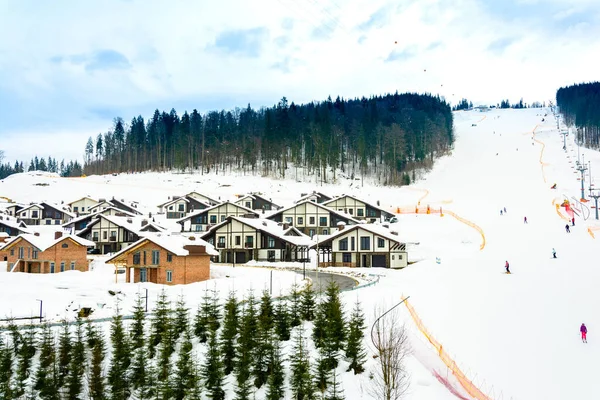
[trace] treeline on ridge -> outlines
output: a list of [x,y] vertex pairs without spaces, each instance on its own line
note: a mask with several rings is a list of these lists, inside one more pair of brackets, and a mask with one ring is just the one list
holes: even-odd
[[250,105],[242,109],[212,111],[202,114],[195,110],[178,115],[174,109],[168,112],[156,110],[151,118],[146,120],[141,116],[134,117],[128,125],[122,118],[115,118],[112,129],[88,140],[85,150],[84,173],[88,175],[104,173],[174,170],[224,173],[228,170],[237,170],[247,174],[279,177],[294,176],[297,180],[309,176],[324,182],[335,181],[337,169],[349,178],[375,176],[379,183],[390,185],[409,184],[416,168],[429,168],[436,158],[449,150],[454,141],[452,112],[449,104],[439,97],[426,94],[397,93],[365,98],[328,100],[298,105],[284,98],[272,107],[253,109]]
[[556,96],[557,104],[568,126],[575,126],[577,129],[577,138],[578,142],[586,147],[596,149],[600,149],[600,82],[592,82],[572,85],[558,89]]

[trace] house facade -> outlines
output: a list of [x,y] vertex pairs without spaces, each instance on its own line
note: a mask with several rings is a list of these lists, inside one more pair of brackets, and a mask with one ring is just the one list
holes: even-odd
[[159,213],[165,213],[167,219],[180,219],[190,214],[210,207],[210,205],[200,200],[190,196],[179,197],[174,195],[172,199],[158,206],[159,210]]
[[99,204],[98,200],[88,197],[84,197],[82,198],[67,204],[70,208],[71,212],[73,212],[77,216],[90,214],[92,208]]
[[258,217],[258,213],[245,207],[230,202],[226,202],[200,211],[190,215],[177,221],[182,227],[182,231],[203,232],[208,230],[208,228],[223,222],[228,217],[232,216],[241,217],[245,216]]
[[25,223],[17,221],[16,219],[6,216],[0,216],[0,232],[3,232],[13,237],[29,232]]
[[210,257],[216,255],[214,249],[208,244],[201,240],[182,237],[154,236],[141,239],[113,256],[107,262],[126,269],[126,283],[148,282],[167,285],[186,284],[204,281],[210,279]]
[[222,201],[216,200],[205,195],[194,191],[187,194],[185,197],[190,197],[212,206],[222,203],[220,202]]
[[56,273],[71,270],[75,270],[83,272],[88,271],[87,248],[95,244],[79,237],[68,235],[64,236],[61,232],[57,232],[51,238],[28,234],[20,235],[3,246],[0,250],[6,258],[8,272],[43,273]]
[[334,198],[323,203],[323,205],[348,214],[359,220],[366,220],[369,222],[381,221],[393,217],[393,214],[382,209],[380,207],[369,204],[352,196],[346,195],[342,195],[342,196]]
[[362,224],[347,227],[340,225],[340,229],[328,237],[321,240],[311,248],[317,249],[319,256],[319,266],[324,267],[332,266],[359,267],[373,267],[404,268],[408,264],[406,248],[406,244],[401,242],[395,233],[379,225]]
[[274,203],[270,200],[258,194],[253,193],[243,196],[234,202],[234,203],[256,211],[266,211],[277,210],[282,207]]
[[82,230],[76,233],[78,236],[94,242],[96,249],[99,249],[102,254],[106,254],[119,251],[140,239],[137,231],[141,228],[141,222],[136,219],[128,217],[122,217],[108,216],[99,214],[97,218],[93,220]]
[[90,214],[83,215],[70,221],[65,224],[63,224],[63,228],[69,229],[73,232],[78,232],[85,228],[96,218],[100,215],[110,216],[125,217],[134,217],[135,215],[126,211],[118,209],[114,207],[106,207],[94,213]]
[[37,204],[32,204],[20,210],[17,214],[17,219],[28,225],[61,225],[69,221],[73,218],[73,214],[67,211],[62,209],[58,206],[44,202]]
[[312,202],[321,204],[332,199],[333,198],[320,192],[314,191],[311,193],[302,193],[300,199],[299,199],[294,203],[300,203],[306,201],[310,201]]
[[251,260],[264,261],[299,261],[307,256],[308,249],[314,242],[295,228],[268,220],[263,219],[236,217],[228,217],[225,221],[217,225],[203,235],[202,239],[213,245],[219,253],[218,261],[224,263],[245,263]]
[[339,223],[350,224],[355,224],[360,222],[346,214],[340,213],[333,209],[311,201],[306,200],[291,207],[281,210],[276,213],[269,216],[268,219],[278,222],[285,223],[295,227],[300,231],[310,237],[317,235],[328,235],[337,227]]

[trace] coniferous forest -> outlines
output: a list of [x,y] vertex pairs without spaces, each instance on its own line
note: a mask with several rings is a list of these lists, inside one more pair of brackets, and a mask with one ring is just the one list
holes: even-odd
[[557,104],[568,126],[575,126],[577,129],[577,139],[580,144],[586,147],[596,149],[600,149],[600,82],[595,82],[574,85],[560,88],[557,92],[556,96]]
[[[192,400],[205,398],[247,400],[255,398],[278,400],[285,398],[344,400],[343,389],[337,367],[341,362],[347,374],[364,374],[367,357],[364,338],[365,317],[358,301],[350,312],[344,310],[338,285],[332,280],[320,297],[309,284],[302,290],[295,284],[286,298],[272,298],[269,292],[265,290],[258,299],[251,290],[241,302],[232,292],[223,304],[216,290],[205,290],[197,310],[190,310],[182,296],[175,300],[169,299],[164,291],[160,294],[153,311],[146,314],[143,299],[139,294],[132,310],[125,310],[126,319],[117,299],[112,322],[99,323],[85,322],[82,317],[54,328],[48,323],[19,328],[11,322],[6,332],[0,332],[0,398],[4,400],[31,399],[53,400],[68,399],[135,399]],[[304,328],[307,321],[312,322],[312,333]],[[227,383],[231,385],[226,394]]]
[[172,170],[223,173],[234,170],[244,173],[282,178],[289,177],[297,179],[311,178],[323,182],[336,181],[338,170],[348,178],[374,176],[380,184],[395,185],[410,183],[411,173],[416,169],[430,167],[436,158],[450,150],[454,141],[452,113],[449,105],[441,98],[427,94],[396,93],[368,98],[326,100],[299,105],[290,102],[284,97],[278,104],[268,108],[254,109],[249,105],[242,109],[213,111],[201,115],[197,110],[180,115],[173,109],[169,112],[156,110],[148,120],[138,115],[128,123],[117,117],[111,130],[88,140],[85,150],[84,174]]

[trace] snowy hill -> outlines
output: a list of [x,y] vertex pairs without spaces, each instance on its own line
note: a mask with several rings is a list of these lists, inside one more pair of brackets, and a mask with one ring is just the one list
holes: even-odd
[[[360,185],[360,181],[348,181],[340,185],[322,185],[235,175],[143,173],[68,179],[32,173],[14,175],[0,182],[0,195],[25,203],[34,201],[69,202],[86,195],[98,198],[121,198],[139,202],[140,212],[152,212],[170,196],[196,191],[223,200],[231,200],[250,191],[260,191],[280,205],[289,205],[303,193],[319,190],[329,195],[351,194],[391,210],[413,210],[419,204],[444,214],[400,214],[395,227],[403,241],[409,242],[409,259],[416,262],[399,271],[374,269],[367,272],[383,275],[377,285],[343,294],[348,312],[358,296],[365,312],[370,330],[375,306],[396,304],[403,294],[410,296],[410,302],[429,331],[479,389],[493,399],[565,399],[600,393],[600,382],[594,378],[595,360],[600,359],[600,349],[595,332],[600,332],[600,292],[595,290],[600,277],[595,257],[598,245],[592,235],[600,226],[593,213],[585,221],[581,211],[569,233],[565,232],[566,212],[555,207],[566,199],[580,198],[578,174],[573,168],[578,152],[572,134],[567,137],[567,151],[563,151],[563,138],[556,128],[556,121],[546,109],[525,109],[458,112],[454,113],[457,140],[452,154],[439,160],[425,178],[408,187],[396,188]],[[470,398],[439,358],[436,351],[417,328],[406,308],[401,308],[401,315],[409,329],[413,353],[408,362],[412,377],[409,399],[458,398],[434,377],[433,372],[448,378],[448,384],[464,398]],[[365,389],[369,384],[368,374],[356,376],[343,373],[343,384],[347,399],[370,399]],[[35,312],[37,305],[29,292],[27,309],[13,310],[17,290],[2,290],[0,294],[1,314]],[[15,280],[0,272],[0,285],[44,285],[42,277]],[[592,163],[592,172],[600,169],[600,153],[581,148],[579,156]],[[589,344],[582,344],[579,336],[579,326],[583,321],[589,328]],[[108,285],[112,275],[103,275],[90,286],[100,293],[103,284]],[[281,275],[281,289],[288,287],[294,277]],[[85,274],[73,274],[80,292]],[[511,275],[504,274],[504,261],[510,262]],[[265,282],[266,274],[262,271],[256,282]],[[558,258],[552,259],[552,248],[557,250]],[[368,365],[374,364],[370,349]],[[470,223],[481,228],[483,236]],[[55,280],[52,286],[64,286]]]

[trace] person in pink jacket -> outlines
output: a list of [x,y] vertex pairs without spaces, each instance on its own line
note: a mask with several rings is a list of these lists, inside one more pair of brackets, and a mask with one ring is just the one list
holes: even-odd
[[581,335],[582,341],[582,342],[587,343],[587,328],[583,322],[580,328]]

